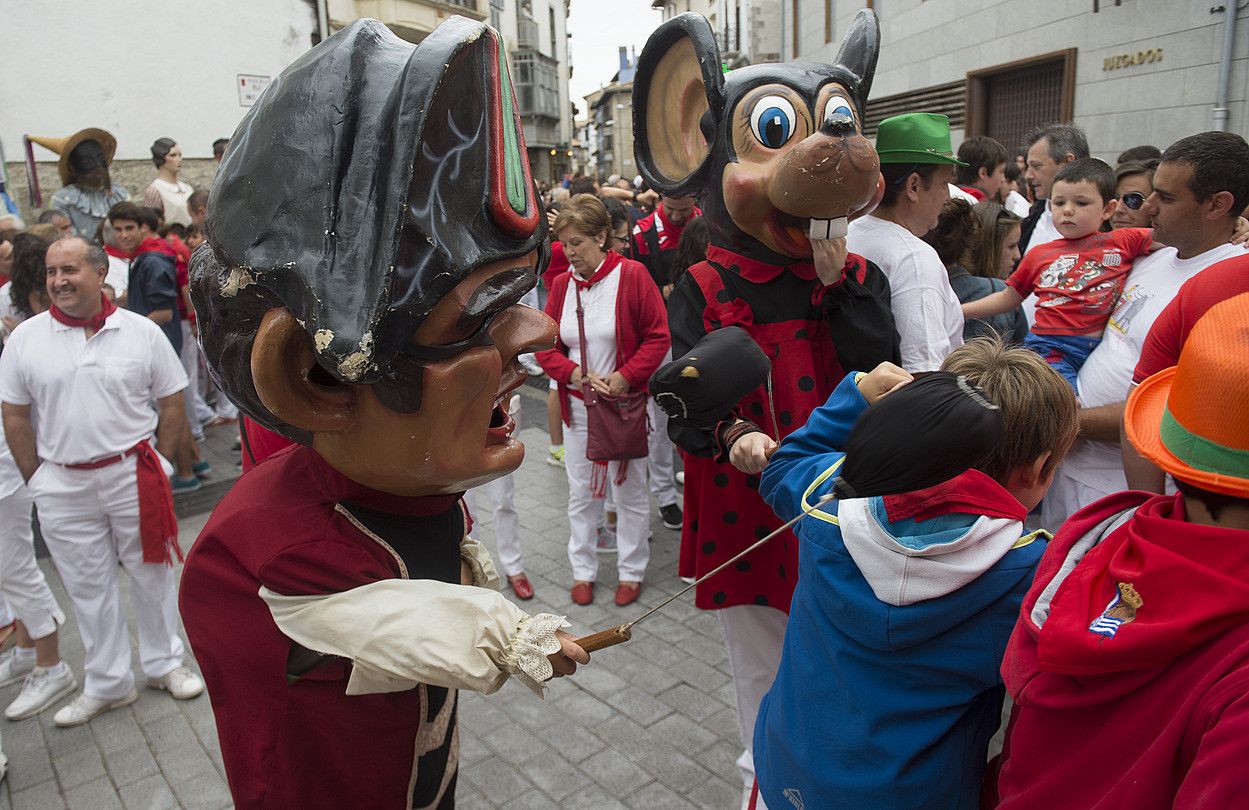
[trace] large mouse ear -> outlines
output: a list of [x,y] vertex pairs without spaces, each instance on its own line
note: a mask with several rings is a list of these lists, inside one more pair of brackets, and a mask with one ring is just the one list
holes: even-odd
[[851,88],[861,115],[865,112],[867,100],[873,81],[879,53],[880,37],[878,20],[875,12],[869,9],[861,9],[856,15],[845,35],[833,64],[843,67],[855,76],[855,86]]
[[656,190],[671,196],[684,196],[697,188],[697,177],[711,151],[711,145],[702,128],[702,119],[709,111],[716,125],[723,111],[723,75],[718,47],[708,21],[700,14],[684,13],[665,22],[651,35],[639,59],[634,79],[633,96],[635,157],[640,174]]

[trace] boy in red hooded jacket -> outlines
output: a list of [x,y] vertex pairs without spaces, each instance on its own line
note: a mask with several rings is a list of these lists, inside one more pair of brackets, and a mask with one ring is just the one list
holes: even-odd
[[1015,702],[996,784],[985,786],[1000,808],[1226,808],[1244,806],[1249,792],[1249,530],[1249,293],[1212,307],[1192,331],[1176,366],[1145,379],[1130,397],[1125,413],[1126,434],[1138,451],[1174,477],[1180,492],[1173,496],[1128,491],[1100,500],[1072,516],[1047,549],[1007,650],[1002,675]]

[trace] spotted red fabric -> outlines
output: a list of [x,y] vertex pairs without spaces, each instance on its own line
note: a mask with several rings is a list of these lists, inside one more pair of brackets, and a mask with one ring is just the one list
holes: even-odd
[[[763,386],[746,396],[737,407],[738,415],[754,422],[774,438],[783,438],[803,424],[814,409],[824,403],[844,375],[819,307],[812,304],[812,291],[783,297],[798,304],[796,313],[771,312],[757,313],[749,302],[726,289],[721,273],[730,270],[704,262],[689,269],[708,303],[702,315],[706,331],[734,324],[745,330],[771,359],[775,421]],[[679,568],[683,576],[702,576],[782,524],[758,494],[759,476],[746,476],[727,462],[719,463],[711,458],[685,454],[685,515]],[[697,588],[696,606],[711,609],[747,604],[772,606],[787,612],[797,577],[798,548],[795,536],[789,530]],[[776,281],[808,287],[822,285],[790,276]],[[795,314],[799,315],[772,322],[763,321]]]

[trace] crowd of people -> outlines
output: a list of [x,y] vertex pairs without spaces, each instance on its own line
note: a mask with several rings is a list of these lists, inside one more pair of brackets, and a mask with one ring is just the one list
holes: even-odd
[[0,525],[0,644],[8,648],[0,657],[0,685],[22,682],[21,690],[4,711],[10,721],[36,716],[76,692],[79,681],[59,653],[58,628],[66,619],[34,558],[32,504],[37,510],[37,525],[67,592],[85,649],[83,690],[53,714],[54,725],[71,728],[138,699],[118,566],[127,573],[138,633],[140,667],[148,685],[183,700],[197,697],[205,690],[200,676],[184,664],[184,645],[180,637],[174,557],[181,559],[172,496],[197,490],[214,472],[198,451],[205,427],[235,423],[238,411],[200,372],[202,362],[188,290],[187,264],[192,250],[202,241],[207,194],[178,179],[183,156],[177,142],[163,137],[150,146],[156,175],[139,205],[108,175],[116,141],[104,130],[87,129],[65,139],[32,139],[58,153],[62,186],[29,227],[15,213],[0,214],[0,368],[5,442],[0,443],[0,475],[6,519]]
[[[798,531],[804,572],[788,610],[757,595],[763,613],[721,615],[737,688],[744,800],[756,806],[970,806],[982,799],[1009,807],[1084,806],[1101,793],[1229,806],[1241,784],[1229,777],[1241,715],[1243,589],[1234,580],[1242,562],[1226,547],[1197,552],[1180,541],[1242,540],[1249,527],[1249,468],[1245,467],[1249,342],[1249,145],[1238,135],[1211,131],[1122,153],[1114,166],[1092,157],[1084,132],[1069,123],[1038,127],[1016,155],[991,137],[970,137],[953,151],[946,117],[918,112],[884,120],[876,137],[884,192],[876,209],[851,221],[844,248],[886,278],[899,362],[857,370],[783,442],[731,426],[710,438],[674,424],[647,394],[647,380],[709,328],[680,314],[703,309],[717,294],[694,269],[708,261],[710,236],[696,198],[660,195],[639,179],[571,177],[544,191],[552,261],[527,300],[559,325],[555,346],[520,359],[531,375],[549,377],[547,462],[567,472],[569,591],[576,606],[594,602],[600,555],[616,555],[616,606],[631,605],[644,588],[654,516],[696,553],[715,553],[682,511],[683,468],[710,456],[731,463],[782,519],[808,515]],[[14,721],[50,709],[79,686],[57,649],[63,614],[34,559],[31,504],[87,647],[83,692],[53,715],[56,726],[75,726],[137,699],[117,569],[128,573],[146,684],[184,700],[204,691],[178,640],[172,496],[196,490],[213,471],[198,449],[205,427],[237,422],[239,412],[205,375],[186,268],[203,237],[208,194],[180,180],[182,148],[167,137],[150,146],[156,175],[138,203],[108,176],[116,141],[99,129],[56,142],[62,185],[34,225],[0,214],[0,397],[6,442],[0,460],[0,638],[0,685],[24,682],[4,715]],[[841,496],[817,510],[814,499],[832,493],[861,418],[891,401],[925,408],[942,430],[956,430],[933,397],[967,396],[994,415],[993,451],[928,498]],[[471,508],[493,512],[498,555],[514,596],[531,600],[511,474],[470,492]],[[1090,778],[1051,756],[1055,744],[1097,755],[1134,737],[1136,754]],[[1164,606],[1181,628],[1110,646],[1147,606]],[[250,422],[240,427],[248,468],[284,443]],[[1005,689],[1016,702],[1005,751],[983,776]],[[1149,701],[1184,694],[1177,726],[1151,723]],[[912,428],[881,415],[876,452]],[[1107,680],[1129,671],[1151,676],[1114,694]],[[1059,583],[1080,581],[1082,602],[1054,599]],[[1131,728],[1106,729],[1130,710],[1139,718]],[[1098,696],[1081,712],[1081,682]],[[776,651],[752,651],[763,637],[776,640]],[[626,416],[603,420],[601,403]],[[1059,532],[1047,555],[1044,531]]]

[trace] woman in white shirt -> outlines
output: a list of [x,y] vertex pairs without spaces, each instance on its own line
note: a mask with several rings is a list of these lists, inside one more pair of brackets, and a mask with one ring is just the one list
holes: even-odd
[[180,146],[170,138],[159,138],[151,146],[152,159],[158,170],[158,176],[146,189],[143,204],[156,210],[161,213],[166,224],[190,225],[192,221],[186,202],[194,190],[191,185],[178,179],[183,158]]

